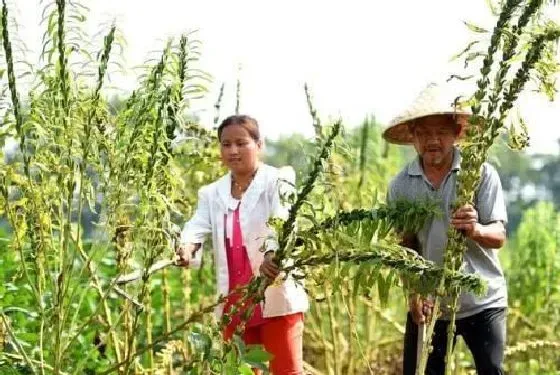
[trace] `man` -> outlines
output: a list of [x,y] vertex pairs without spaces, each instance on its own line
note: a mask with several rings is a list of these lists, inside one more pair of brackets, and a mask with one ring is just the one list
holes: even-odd
[[[468,122],[469,113],[453,107],[454,99],[460,95],[452,92],[450,86],[440,86],[431,83],[420,95],[409,110],[394,120],[384,133],[384,138],[389,142],[399,144],[413,144],[418,157],[405,167],[391,182],[388,193],[388,201],[399,199],[417,200],[434,199],[439,201],[443,215],[432,219],[417,233],[404,234],[403,245],[413,248],[427,259],[442,265],[447,242],[447,230],[450,224],[467,236],[467,250],[464,256],[463,271],[477,274],[488,282],[488,293],[481,298],[465,292],[460,296],[456,324],[456,335],[461,335],[473,355],[478,375],[503,374],[502,366],[506,332],[507,289],[497,250],[503,246],[505,239],[506,208],[499,176],[492,166],[485,163],[481,171],[481,182],[475,196],[474,206],[468,204],[452,212],[456,194],[457,177],[461,169],[461,155],[457,144]],[[417,296],[410,296],[404,344],[404,375],[414,375],[417,364],[417,347],[419,327],[427,322],[431,313],[431,303]],[[437,318],[432,344],[434,348],[428,359],[426,374],[435,375],[444,374],[447,334],[449,312],[442,303],[442,315]]]

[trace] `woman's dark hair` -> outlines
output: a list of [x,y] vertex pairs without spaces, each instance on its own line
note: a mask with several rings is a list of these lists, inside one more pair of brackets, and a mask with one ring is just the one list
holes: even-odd
[[243,127],[256,142],[260,141],[260,136],[259,127],[257,121],[253,118],[249,116],[245,115],[232,115],[223,120],[217,130],[218,134],[218,139],[221,140],[222,133],[225,128],[231,125],[238,125]]

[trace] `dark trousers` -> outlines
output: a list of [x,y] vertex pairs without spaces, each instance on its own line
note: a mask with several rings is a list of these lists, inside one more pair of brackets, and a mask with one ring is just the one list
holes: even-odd
[[[457,335],[461,335],[473,356],[478,375],[503,375],[504,371],[502,366],[506,337],[506,308],[491,308],[466,318],[456,320],[456,331],[454,339],[455,344]],[[445,371],[445,362],[448,321],[438,320],[435,325],[434,334],[432,341],[433,350],[429,356],[425,375],[443,375]],[[417,359],[417,345],[418,327],[414,322],[410,313],[408,313],[404,343],[403,375],[415,375]]]

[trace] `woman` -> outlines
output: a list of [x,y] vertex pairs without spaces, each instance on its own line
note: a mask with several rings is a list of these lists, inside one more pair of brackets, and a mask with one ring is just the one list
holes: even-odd
[[[235,115],[225,119],[219,127],[218,134],[222,161],[230,171],[218,180],[200,189],[196,213],[183,229],[177,253],[180,266],[195,265],[202,255],[198,251],[207,235],[212,234],[216,263],[218,293],[226,295],[236,288],[247,284],[254,275],[260,274],[274,280],[280,272],[274,261],[274,253],[278,246],[274,234],[267,224],[269,217],[287,218],[288,210],[281,202],[280,195],[293,189],[295,175],[292,168],[280,169],[263,164],[259,160],[263,145],[256,120],[248,116]],[[303,313],[308,309],[308,301],[304,289],[289,278],[285,282],[269,286],[265,292],[265,302],[257,305],[247,323],[242,339],[247,344],[262,344],[267,351],[273,355],[270,365],[271,372],[276,375],[287,374],[303,374],[302,346],[303,324]],[[224,339],[230,339],[240,321],[238,313],[224,331]],[[227,313],[240,296],[232,295],[223,308],[223,313]]]

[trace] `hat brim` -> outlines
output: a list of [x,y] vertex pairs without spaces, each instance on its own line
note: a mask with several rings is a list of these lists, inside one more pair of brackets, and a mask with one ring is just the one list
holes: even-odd
[[413,144],[413,136],[410,131],[410,125],[417,120],[431,117],[448,116],[455,116],[461,125],[461,132],[458,137],[459,139],[464,136],[471,114],[466,112],[453,112],[443,112],[431,113],[426,115],[413,117],[400,120],[394,124],[390,125],[383,133],[383,138],[389,143],[401,145],[409,145]]

